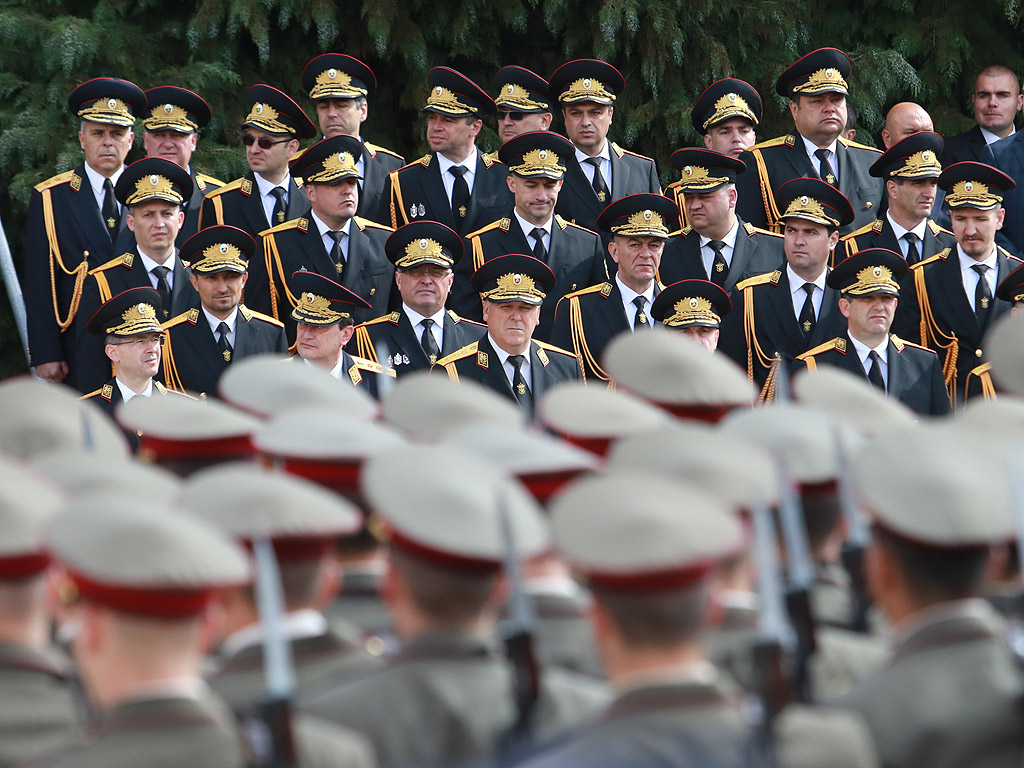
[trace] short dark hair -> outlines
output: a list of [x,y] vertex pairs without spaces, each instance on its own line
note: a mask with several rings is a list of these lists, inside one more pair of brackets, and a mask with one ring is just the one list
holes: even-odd
[[413,601],[418,609],[438,625],[453,628],[459,628],[477,620],[487,607],[499,576],[499,572],[488,573],[472,572],[426,560],[392,546],[389,553],[391,564],[403,578]]
[[704,581],[687,587],[652,593],[639,593],[618,591],[596,587],[591,588],[594,598],[608,613],[627,645],[637,648],[648,647],[668,647],[695,640],[699,634],[706,614],[708,601],[708,581]]
[[989,552],[987,545],[961,549],[947,549],[929,548],[912,543],[875,524],[873,532],[876,543],[897,565],[912,599],[917,605],[924,607],[929,605],[974,597],[981,593]]

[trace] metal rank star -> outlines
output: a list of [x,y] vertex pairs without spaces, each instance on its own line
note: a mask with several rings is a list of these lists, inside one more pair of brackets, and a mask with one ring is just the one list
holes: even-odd
[[519,395],[525,395],[526,393],[526,387],[525,383],[519,383],[516,388]]

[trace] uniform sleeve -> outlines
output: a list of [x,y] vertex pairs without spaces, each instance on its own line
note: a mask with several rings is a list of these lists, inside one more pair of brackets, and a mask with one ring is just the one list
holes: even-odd
[[763,200],[761,195],[758,168],[753,155],[745,151],[740,158],[746,165],[746,170],[737,176],[736,186],[737,190],[737,196],[736,213],[742,220],[760,228],[766,228],[768,223]]
[[920,304],[914,277],[917,270],[911,269],[901,283],[897,307],[891,331],[901,338],[918,344],[922,344],[920,328],[921,313]]
[[62,361],[64,357],[60,341],[60,333],[55,319],[53,306],[54,300],[50,284],[49,259],[49,246],[45,228],[41,193],[34,190],[30,200],[24,262],[24,285],[23,292],[27,316],[27,328],[32,365]]
[[[257,249],[248,265],[248,276],[244,291],[244,304],[255,311],[274,317],[270,291],[270,275],[267,268],[266,249],[266,238],[257,237]],[[279,308],[280,312],[288,313]]]
[[98,281],[95,276],[91,275],[85,279],[82,298],[79,308],[79,316],[82,322],[76,322],[70,332],[75,332],[75,386],[82,393],[89,393],[103,386],[112,377],[112,365],[105,352],[105,337],[87,332],[85,326],[101,304]]

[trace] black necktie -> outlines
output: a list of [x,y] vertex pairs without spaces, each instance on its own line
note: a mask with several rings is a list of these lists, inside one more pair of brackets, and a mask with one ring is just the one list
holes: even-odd
[[455,177],[452,192],[451,205],[456,224],[456,229],[461,231],[467,215],[470,202],[470,192],[465,176],[469,169],[459,165],[455,165],[449,168],[449,172]]
[[632,301],[636,308],[633,327],[634,332],[644,329],[649,329],[648,316],[645,311],[646,299],[642,296],[638,296]]
[[610,192],[607,185],[601,170],[602,158],[589,158],[584,161],[593,166],[594,170],[592,185],[599,201],[603,204],[610,202]]
[[723,250],[726,244],[722,241],[716,240],[711,240],[708,244],[714,253],[710,277],[710,281],[723,288],[728,277],[729,267],[723,255]]
[[528,385],[522,372],[522,367],[526,358],[522,355],[511,355],[508,359],[514,367],[513,384],[513,390],[517,400],[521,406],[528,414],[532,414],[532,393]]
[[879,388],[882,392],[886,392],[886,385],[881,372],[881,362],[880,357],[874,349],[869,352],[869,358],[871,362],[868,372],[868,378],[871,384]]
[[330,252],[330,257],[335,266],[337,274],[340,278],[344,270],[345,266],[345,256],[341,244],[346,234],[344,231],[328,231],[328,235],[332,238],[334,242]]
[[831,152],[827,149],[819,149],[814,152],[815,156],[819,158],[820,164],[820,178],[824,180],[829,184],[834,186],[838,186],[838,181],[829,159]]
[[810,339],[814,330],[816,319],[813,302],[813,296],[815,288],[814,284],[806,281],[802,287],[806,294],[805,300],[800,314],[799,321],[801,329],[806,339]]
[[225,362],[231,362],[232,354],[233,349],[228,339],[230,329],[226,322],[221,322],[217,329],[218,335],[218,346]]
[[979,325],[984,328],[990,310],[990,306],[992,302],[992,295],[990,287],[985,276],[990,267],[984,264],[977,264],[970,267],[977,273],[979,278],[975,293],[975,312]]
[[120,216],[114,192],[112,181],[108,178],[104,180],[104,193],[102,214],[108,235],[112,240],[115,238],[118,227]]
[[533,249],[533,256],[539,260],[546,263],[547,253],[544,243],[544,237],[546,233],[544,229],[536,226],[531,233],[532,237],[535,238],[535,245]]
[[908,232],[902,237],[907,243],[906,261],[908,265],[913,265],[917,263],[921,260],[921,255],[917,247],[918,236],[912,232]]
[[161,298],[163,314],[165,318],[169,316],[171,305],[171,289],[167,277],[171,270],[165,266],[157,266],[150,271],[157,279],[157,290]]
[[423,330],[420,340],[421,345],[432,366],[436,362],[440,355],[440,351],[431,329],[434,324],[434,320],[429,318],[422,321]]
[[271,194],[276,198],[272,214],[271,226],[275,226],[285,221],[287,204],[286,199],[287,191],[282,187],[276,187],[271,190]]

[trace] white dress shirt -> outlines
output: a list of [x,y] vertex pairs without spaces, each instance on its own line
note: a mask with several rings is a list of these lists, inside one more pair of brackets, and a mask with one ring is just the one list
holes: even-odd
[[[327,253],[329,255],[333,249],[334,245],[334,238],[328,233],[332,231],[330,227],[324,222],[311,210],[310,215],[318,230]],[[349,245],[350,241],[351,219],[348,219],[343,226],[340,231],[344,232],[346,236],[341,240],[341,248],[346,264],[348,259]]]
[[[174,273],[177,257],[176,250],[161,264],[157,262],[147,255],[138,245],[137,249],[149,278],[149,282],[155,290],[158,286],[158,281],[152,270],[157,267],[162,266],[166,267],[170,270],[165,277],[171,291],[174,289]],[[170,308],[164,308],[169,312]]]
[[[787,274],[791,291],[791,297],[794,309],[794,316],[798,321],[807,295],[803,288],[805,280],[793,271],[791,266],[787,264]],[[815,314],[815,318],[819,318],[825,289],[827,270],[823,270],[817,279],[811,282],[816,286],[812,298]]]
[[233,350],[236,346],[235,342],[236,334],[236,324],[238,311],[237,307],[233,310],[228,318],[221,320],[210,313],[201,303],[200,307],[206,318],[213,332],[214,342],[219,342],[218,328],[221,322],[227,323],[229,330],[227,337],[228,342]]
[[[733,255],[735,248],[736,239],[738,232],[738,219],[734,219],[733,226],[727,234],[722,240],[725,244],[722,253],[728,267],[731,268]],[[713,239],[700,234],[699,240],[701,248],[701,256],[709,281],[711,277],[715,253],[709,244]]]
[[887,358],[888,346],[888,337],[877,347],[873,348],[869,347],[854,337],[852,333],[848,334],[853,346],[864,369],[865,374],[867,375],[872,364],[869,355],[873,351],[878,354],[882,379],[888,389],[888,362]]
[[115,381],[121,394],[122,401],[126,403],[136,396],[151,397],[153,390],[153,386],[152,379],[150,379],[144,392],[136,393],[128,387],[119,379],[115,377]]
[[895,235],[901,251],[902,256],[906,259],[909,247],[909,243],[903,238],[909,231],[917,236],[917,246],[919,255],[923,257],[923,242],[926,232],[927,219],[922,219],[913,229],[908,230],[894,220],[888,210],[885,215]]
[[[535,240],[532,236],[532,232],[538,225],[534,225],[527,221],[514,209],[514,217],[518,222],[532,251],[535,245]],[[552,216],[544,225],[539,226],[545,233],[543,237],[544,242],[545,252],[550,252],[551,242],[551,229],[553,218]]]
[[600,168],[602,176],[610,192],[613,190],[612,169],[610,154],[610,143],[606,139],[604,147],[598,155],[593,157],[582,152],[578,149],[575,150],[575,156],[585,176],[592,185],[595,171],[594,166],[587,160],[596,159],[600,160]]
[[437,153],[438,166],[449,204],[451,204],[455,179],[455,175],[449,172],[450,168],[456,165],[461,165],[467,169],[467,173],[463,175],[471,195],[473,193],[478,150],[474,147],[470,155],[462,162],[456,163],[446,157],[442,153]]
[[635,321],[637,312],[637,308],[633,301],[639,296],[643,296],[645,300],[644,308],[647,318],[648,325],[653,326],[653,319],[650,308],[654,298],[655,283],[653,281],[644,293],[640,294],[636,292],[622,282],[617,272],[615,280],[620,292],[622,299],[624,311],[630,328],[635,330]]
[[443,331],[445,314],[445,310],[443,306],[434,315],[429,318],[422,315],[403,303],[403,310],[413,328],[417,340],[421,339],[424,328],[422,324],[424,320],[429,319],[434,320],[433,325],[430,330],[439,351],[443,349]]
[[[93,192],[97,205],[98,210],[102,213],[104,197],[104,185],[106,178],[96,171],[86,162],[84,165],[86,175]],[[109,177],[112,184],[116,187],[118,181],[125,167],[123,164],[116,172]],[[115,204],[120,215],[122,208],[121,204],[115,200]]]
[[273,213],[277,198],[270,192],[274,189],[279,186],[286,190],[285,204],[286,208],[290,205],[291,185],[291,177],[287,175],[281,184],[273,184],[258,173],[254,174],[261,202],[265,213],[266,219],[272,227],[282,223],[274,220]]
[[989,286],[990,295],[994,297],[997,284],[997,250],[994,245],[992,252],[986,259],[979,261],[965,254],[958,243],[957,250],[962,278],[966,295],[970,306],[976,313],[975,300],[975,294],[979,281],[979,275],[972,267],[978,264],[984,264],[990,267],[985,274],[985,279]]
[[[802,140],[807,154],[812,166],[821,178],[823,178],[821,171],[821,161],[815,154],[820,148],[805,137],[799,134]],[[834,140],[830,146],[826,148],[830,151],[829,162],[834,172],[836,179],[835,186],[838,187],[840,170],[837,155],[838,140]]]
[[[489,342],[498,357],[511,388],[513,384],[515,372],[515,366],[509,360],[511,354],[507,352],[499,346],[493,337],[488,332],[487,337]],[[533,391],[532,378],[532,366],[531,362],[530,347],[523,354],[524,362],[521,368],[522,375],[530,388],[531,393]]]

